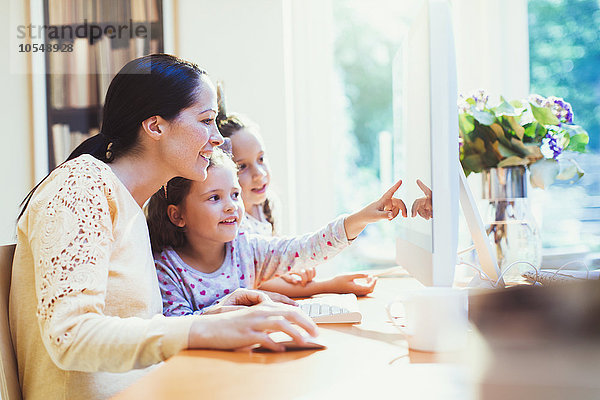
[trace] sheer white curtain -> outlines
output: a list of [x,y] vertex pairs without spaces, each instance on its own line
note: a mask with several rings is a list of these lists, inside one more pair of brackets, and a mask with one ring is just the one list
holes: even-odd
[[195,62],[207,70],[213,79],[224,81],[229,111],[241,112],[249,116],[260,125],[272,170],[273,187],[281,201],[280,216],[281,233],[301,233],[315,229],[333,218],[335,208],[333,202],[334,178],[332,174],[336,141],[331,116],[331,87],[333,83],[333,34],[331,0],[233,0],[223,1],[201,0],[178,0],[175,4],[175,50],[178,55]]
[[458,88],[460,93],[468,93],[477,89],[484,89],[491,95],[490,99],[496,99],[501,95],[508,99],[524,98],[529,94],[529,49],[527,0],[451,0],[454,22],[458,77]]

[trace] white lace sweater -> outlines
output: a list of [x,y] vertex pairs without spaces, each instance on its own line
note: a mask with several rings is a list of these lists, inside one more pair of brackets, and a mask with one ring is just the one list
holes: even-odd
[[10,327],[17,356],[20,382],[25,399],[104,399],[125,388],[144,373],[146,368],[171,356],[187,346],[190,325],[198,316],[167,318],[162,315],[162,303],[152,256],[146,222],[142,211],[129,192],[106,164],[88,155],[83,155],[58,167],[38,188],[17,227],[17,245],[13,267],[10,300]]

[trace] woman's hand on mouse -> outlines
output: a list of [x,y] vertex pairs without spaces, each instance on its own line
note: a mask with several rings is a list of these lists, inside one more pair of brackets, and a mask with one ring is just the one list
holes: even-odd
[[285,349],[283,345],[275,343],[269,336],[268,332],[279,331],[286,333],[297,343],[301,345],[306,345],[302,329],[312,336],[317,336],[317,328],[314,322],[304,313],[296,307],[279,303],[275,303],[269,300],[252,307],[247,307],[223,314],[201,316],[192,324],[188,339],[188,348],[237,349],[258,344],[274,351],[281,351]]

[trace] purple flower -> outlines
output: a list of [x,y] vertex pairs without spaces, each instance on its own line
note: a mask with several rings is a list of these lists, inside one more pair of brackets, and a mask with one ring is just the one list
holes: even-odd
[[552,96],[545,98],[542,96],[535,94],[531,94],[528,99],[528,101],[538,107],[542,107],[550,109],[559,121],[560,121],[559,126],[563,123],[572,124],[573,120],[573,114],[571,105],[563,99],[558,97]]
[[557,137],[552,131],[548,131],[545,136],[542,140],[542,144],[540,149],[543,155],[547,158],[552,158],[557,160],[563,150],[562,146],[558,142]]
[[470,104],[467,103],[466,100],[462,94],[460,96],[459,94],[458,105],[458,109],[460,114],[462,114],[467,113],[470,108]]
[[538,107],[545,107],[547,103],[547,101],[544,97],[537,94],[531,94],[528,98],[528,102],[534,104]]
[[548,103],[547,107],[551,109],[556,117],[563,123],[571,124],[573,121],[573,114],[571,105],[565,101],[561,98],[552,96],[548,98]]
[[471,97],[475,100],[476,106],[476,108],[480,111],[484,110],[487,104],[489,97],[484,90],[480,89],[473,93]]
[[[465,113],[471,109],[471,105],[474,103],[475,108],[479,111],[482,111],[486,108],[489,97],[483,89],[478,89],[480,90],[475,91],[469,96],[465,98],[462,94],[459,96],[458,107],[460,113]],[[471,102],[467,101],[471,99],[473,100]]]

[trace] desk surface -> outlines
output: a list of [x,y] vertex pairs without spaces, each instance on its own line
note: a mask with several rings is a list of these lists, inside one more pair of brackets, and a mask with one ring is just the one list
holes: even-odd
[[185,350],[168,360],[120,394],[114,399],[212,399],[229,398],[260,399],[299,398],[304,399],[327,398],[378,398],[389,395],[398,398],[417,393],[419,398],[473,399],[462,354],[425,353],[409,350],[402,334],[390,324],[384,307],[402,290],[421,287],[417,281],[407,276],[391,278],[381,278],[371,296],[359,299],[359,304],[363,317],[362,323],[354,325],[346,324],[320,325],[320,337],[329,347],[323,351],[308,350],[279,353],[234,352],[203,350]]

